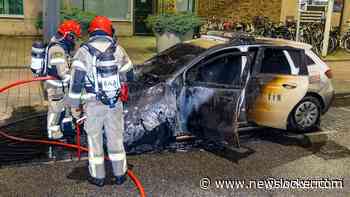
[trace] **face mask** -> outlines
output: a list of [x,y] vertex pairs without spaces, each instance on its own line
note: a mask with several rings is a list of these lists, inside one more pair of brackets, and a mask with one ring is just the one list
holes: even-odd
[[68,51],[72,51],[75,50],[75,42],[76,38],[74,34],[70,33],[71,34],[68,34],[64,40],[64,43],[67,47]]

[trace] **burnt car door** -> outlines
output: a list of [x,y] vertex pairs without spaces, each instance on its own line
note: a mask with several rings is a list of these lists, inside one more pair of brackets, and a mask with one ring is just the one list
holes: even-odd
[[258,50],[253,73],[248,89],[249,94],[247,102],[248,102],[248,117],[249,121],[254,122],[259,125],[264,126],[281,129],[287,129],[287,123],[289,114],[297,104],[307,93],[309,82],[305,62],[302,58],[305,50],[288,47],[263,47]]
[[179,119],[181,130],[189,132],[202,138],[217,141],[226,141],[233,142],[233,123],[237,102],[242,91],[242,79],[244,67],[247,63],[247,57],[237,49],[231,49],[212,54],[208,56],[192,66],[183,73],[183,77],[184,85],[181,91],[179,99]]

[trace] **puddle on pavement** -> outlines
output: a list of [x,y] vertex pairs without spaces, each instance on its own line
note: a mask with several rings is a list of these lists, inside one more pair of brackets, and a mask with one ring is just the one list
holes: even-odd
[[[62,147],[39,144],[32,144],[19,142],[10,140],[0,135],[0,167],[5,166],[32,163],[36,163],[54,161],[76,159],[76,151]],[[4,127],[0,128],[1,131],[13,136],[24,138],[42,140],[47,140],[46,129],[46,115],[42,114],[29,118],[27,118]],[[164,147],[157,149],[153,148],[149,145],[142,145],[132,151],[131,155],[145,153],[165,151],[187,151],[193,148],[199,147],[200,141],[192,141],[174,142],[169,143]],[[86,134],[81,135],[81,142],[82,146],[87,146]],[[81,157],[86,157],[87,153],[83,153]],[[73,139],[72,143],[75,143]]]
[[[67,150],[60,147],[56,147],[40,144],[24,143],[16,141],[10,140],[0,135],[0,166],[17,164],[41,162],[56,160],[72,159],[75,153],[71,150]],[[42,129],[46,127],[46,115],[39,115],[32,118],[25,119],[17,122],[1,128],[1,131],[13,136],[18,137],[32,139],[47,139],[47,137],[44,129]]]

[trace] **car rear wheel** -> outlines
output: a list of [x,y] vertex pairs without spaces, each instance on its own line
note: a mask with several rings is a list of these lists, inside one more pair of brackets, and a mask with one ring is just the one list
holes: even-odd
[[289,130],[300,133],[312,132],[319,128],[320,122],[321,110],[321,106],[320,102],[317,98],[310,96],[306,96],[297,104],[291,113],[289,117],[289,123],[288,130]]

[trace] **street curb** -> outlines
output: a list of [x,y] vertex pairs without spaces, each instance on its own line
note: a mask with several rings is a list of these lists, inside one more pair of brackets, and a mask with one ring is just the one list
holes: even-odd
[[[345,58],[343,59],[322,59],[323,61],[328,62],[339,62],[350,61],[350,58]],[[349,55],[350,57],[350,54]]]
[[335,96],[336,99],[339,98],[337,99],[348,98],[350,99],[350,92],[347,92],[343,93],[336,93]]

